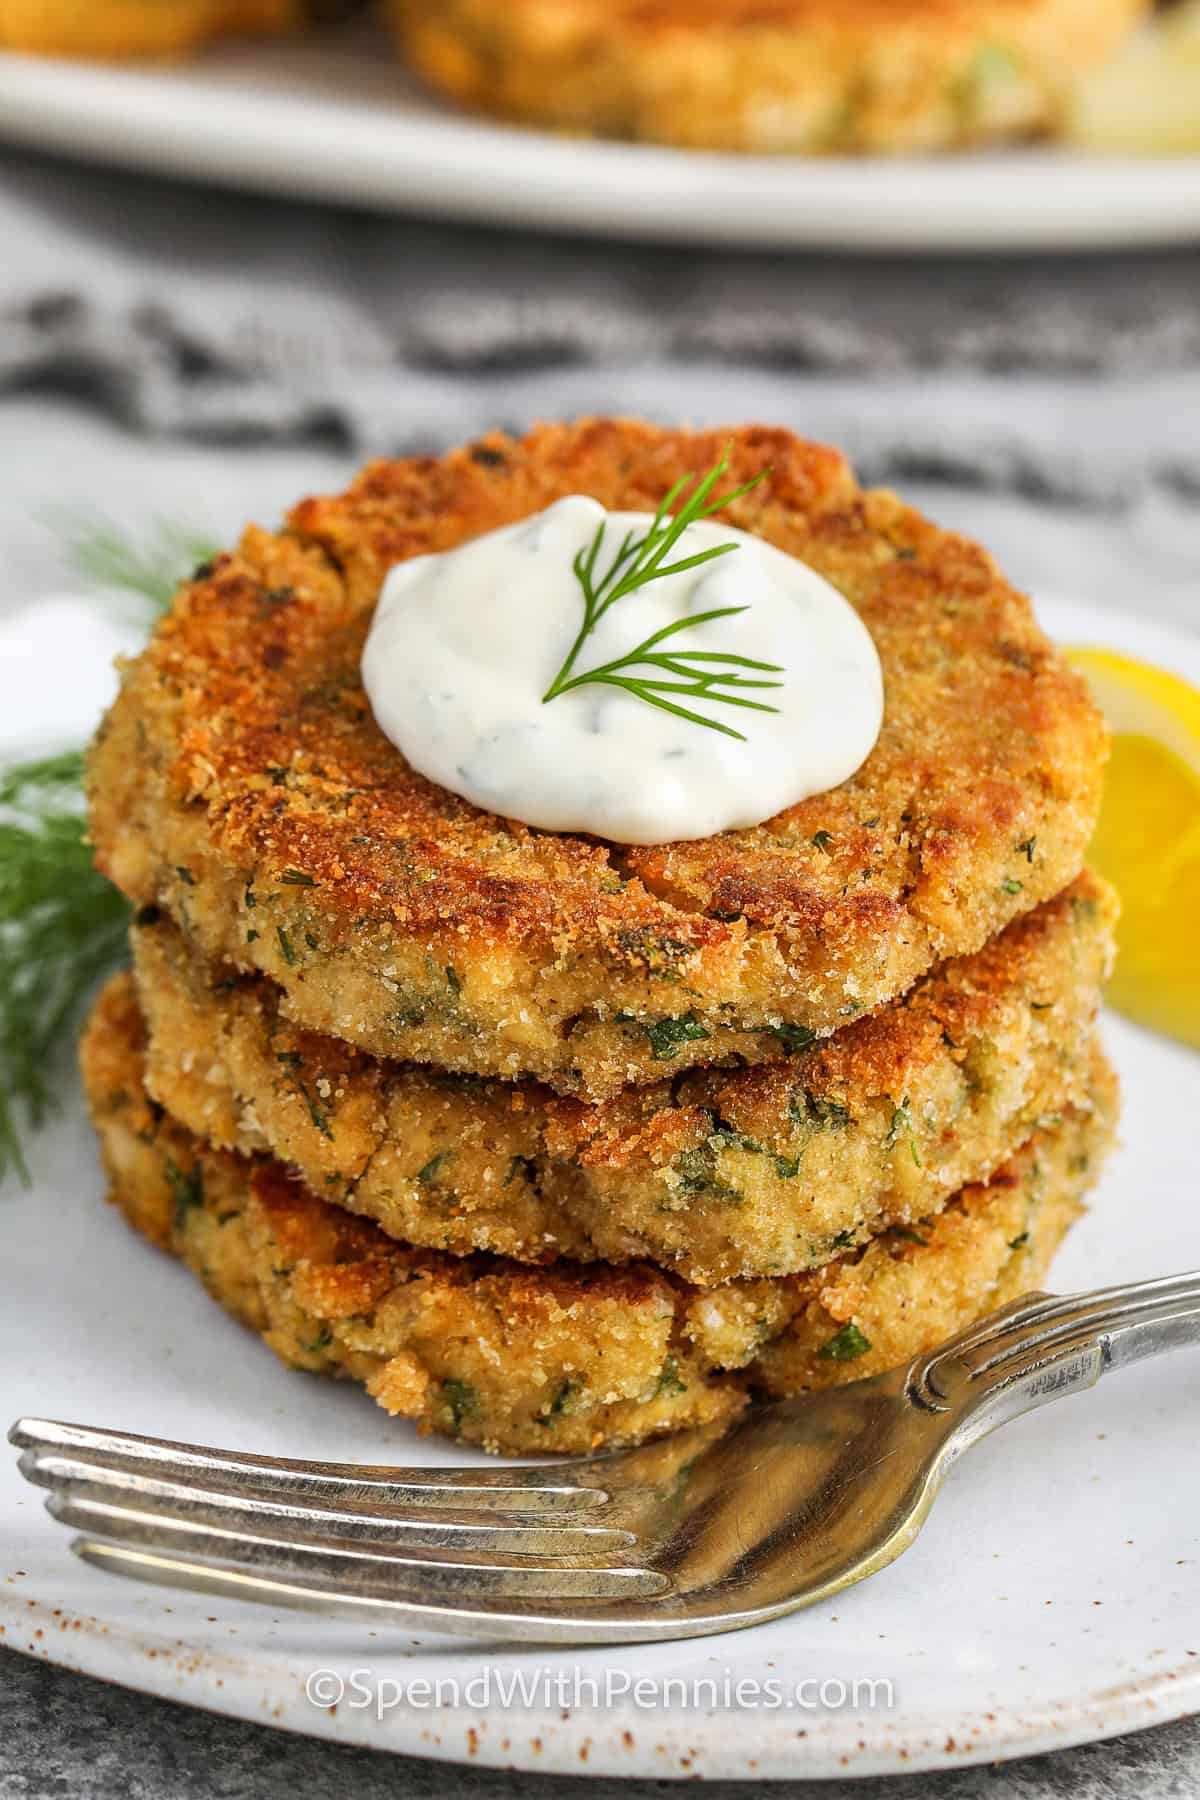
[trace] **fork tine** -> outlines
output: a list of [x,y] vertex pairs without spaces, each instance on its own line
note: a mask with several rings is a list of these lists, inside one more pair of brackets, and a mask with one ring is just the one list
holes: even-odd
[[61,1522],[139,1553],[161,1554],[267,1580],[297,1580],[354,1595],[400,1600],[420,1598],[454,1604],[486,1597],[513,1600],[591,1600],[660,1595],[672,1585],[661,1572],[613,1563],[588,1566],[526,1558],[514,1562],[499,1556],[465,1561],[422,1557],[348,1545],[299,1543],[282,1536],[249,1536],[227,1529],[118,1508],[85,1497],[53,1496],[52,1511]]
[[607,1502],[608,1492],[592,1479],[593,1464],[536,1465],[496,1468],[394,1468],[278,1459],[214,1449],[55,1421],[23,1418],[11,1428],[8,1440],[31,1456],[31,1468],[57,1452],[154,1477],[183,1480],[201,1478],[214,1487],[275,1495],[295,1501],[311,1498],[337,1503],[371,1502],[399,1507],[500,1510],[559,1515],[587,1510]]
[[706,1634],[756,1620],[740,1619],[727,1622],[703,1615],[685,1625],[654,1596],[613,1599],[605,1607],[594,1600],[555,1599],[553,1613],[540,1612],[532,1595],[524,1607],[520,1601],[490,1603],[471,1586],[462,1605],[433,1601],[424,1593],[409,1599],[347,1593],[341,1585],[268,1578],[252,1572],[80,1537],[72,1541],[72,1550],[89,1565],[147,1583],[351,1620],[358,1624],[514,1641],[574,1643],[635,1642]]
[[346,1546],[375,1544],[397,1550],[406,1547],[488,1553],[503,1551],[529,1556],[586,1557],[619,1553],[634,1542],[630,1532],[603,1525],[577,1524],[574,1514],[522,1515],[513,1513],[451,1512],[443,1508],[404,1512],[373,1500],[331,1507],[314,1499],[288,1500],[144,1475],[136,1469],[110,1467],[81,1458],[47,1454],[37,1457],[28,1449],[21,1457],[21,1470],[31,1482],[51,1489],[47,1504],[56,1517],[64,1517],[64,1506],[78,1499],[102,1504],[109,1514],[207,1526],[238,1536],[278,1533],[297,1543],[338,1541]]

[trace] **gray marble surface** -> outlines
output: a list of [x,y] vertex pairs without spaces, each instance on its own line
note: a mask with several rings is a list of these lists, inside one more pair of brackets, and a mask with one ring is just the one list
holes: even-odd
[[[684,1791],[673,1783],[527,1775],[399,1758],[290,1736],[256,1725],[224,1720],[78,1677],[0,1650],[0,1797],[10,1800],[254,1800],[297,1800],[298,1796],[341,1794],[360,1800],[504,1800],[516,1795],[545,1800],[570,1793],[614,1800]],[[773,1784],[763,1791],[772,1800],[972,1800],[1193,1800],[1200,1791],[1200,1720],[1190,1720],[1114,1740],[1013,1763],[924,1775]],[[716,1795],[748,1792],[745,1782],[715,1782],[705,1790]]]

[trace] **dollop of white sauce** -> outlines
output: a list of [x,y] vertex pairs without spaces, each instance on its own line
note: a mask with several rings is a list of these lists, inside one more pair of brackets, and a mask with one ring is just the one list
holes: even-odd
[[679,574],[657,579],[615,602],[585,642],[574,668],[577,673],[618,658],[679,617],[733,605],[748,609],[669,639],[668,648],[728,652],[782,666],[779,688],[747,694],[779,709],[774,713],[670,696],[744,733],[745,742],[685,720],[611,686],[590,684],[542,702],[570,650],[583,619],[583,595],[572,562],[605,524],[597,570],[604,572],[627,531],[640,536],[653,524],[650,513],[608,513],[595,499],[571,495],[532,517],[481,536],[452,551],[403,561],[389,571],[364,651],[362,676],[378,725],[417,771],[485,810],[550,831],[587,833],[630,846],[693,839],[759,823],[800,800],[835,787],[858,769],[876,741],[883,717],[883,675],[872,639],[852,606],[811,567],[753,536],[711,520],[689,526],[668,557],[673,562],[719,544],[736,543],[736,551]]

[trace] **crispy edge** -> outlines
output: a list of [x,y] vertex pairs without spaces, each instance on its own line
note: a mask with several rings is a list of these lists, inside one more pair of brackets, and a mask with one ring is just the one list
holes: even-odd
[[871,1373],[882,1358],[916,1353],[986,1309],[995,1297],[1037,1280],[1093,1177],[1110,1133],[1116,1082],[1098,1059],[1095,1112],[1035,1138],[986,1186],[967,1190],[921,1233],[877,1239],[862,1252],[813,1275],[699,1291],[644,1266],[532,1270],[487,1257],[456,1259],[398,1246],[369,1225],[311,1196],[279,1166],[213,1152],[139,1098],[141,1025],[130,980],[119,976],[103,993],[82,1042],[82,1067],[116,1203],[139,1229],[181,1254],[219,1298],[292,1366],[358,1379],[386,1410],[465,1441],[512,1452],[590,1450],[728,1417],[755,1387],[786,1393]]
[[[251,530],[238,554],[201,573],[133,668],[92,752],[89,787],[98,863],[137,904],[160,903],[216,957],[267,973],[288,991],[297,1019],[375,1052],[509,1077],[525,1072],[596,1099],[659,1075],[656,1025],[682,1011],[704,1029],[667,1046],[674,1065],[762,1056],[780,1028],[824,1033],[895,996],[942,956],[969,952],[1077,875],[1097,808],[1107,736],[1083,683],[1067,669],[982,551],[928,524],[885,493],[859,493],[837,453],[758,427],[734,433],[734,476],[771,462],[771,482],[738,504],[736,522],[813,559],[861,608],[891,665],[893,722],[858,777],[754,830],[700,843],[624,851],[504,824],[415,778],[367,719],[353,647],[390,561],[458,541],[579,485],[610,504],[651,502],[680,470],[720,453],[726,434],[685,435],[623,421],[589,421],[577,427],[540,427],[521,443],[495,438],[441,458],[371,466],[342,499],[304,502],[283,539]],[[341,698],[296,722],[283,669],[333,654],[339,643],[349,661],[334,682]],[[950,672],[973,683],[973,719],[944,688]],[[891,743],[908,709],[910,748]],[[441,971],[459,971],[452,995]]]
[[986,1178],[1038,1124],[1070,1105],[1086,1105],[1091,1039],[1101,983],[1111,964],[1115,898],[1105,884],[1085,874],[1067,892],[1016,922],[984,952],[939,969],[893,1006],[778,1066],[728,1074],[694,1073],[597,1107],[560,1099],[535,1084],[483,1083],[371,1060],[343,1044],[298,1030],[279,1015],[279,994],[260,979],[239,980],[190,956],[175,927],[160,918],[133,931],[135,977],[148,1032],[146,1079],[149,1090],[183,1125],[222,1148],[272,1155],[295,1168],[312,1191],[375,1221],[394,1238],[460,1254],[480,1249],[530,1262],[649,1259],[701,1285],[813,1268],[886,1225],[929,1217],[965,1182]]

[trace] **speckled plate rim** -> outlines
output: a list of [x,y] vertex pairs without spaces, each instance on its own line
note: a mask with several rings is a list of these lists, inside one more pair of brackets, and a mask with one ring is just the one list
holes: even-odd
[[[1045,1702],[1038,1710],[1004,1716],[986,1710],[880,1728],[872,1716],[843,1714],[799,1728],[762,1725],[763,1717],[707,1712],[682,1717],[585,1714],[561,1707],[501,1717],[443,1710],[431,1724],[398,1729],[409,1716],[397,1711],[381,1728],[371,1713],[313,1708],[300,1692],[281,1692],[278,1669],[251,1658],[193,1651],[164,1633],[114,1631],[96,1618],[19,1600],[0,1590],[0,1645],[53,1665],[212,1713],[373,1751],[532,1773],[686,1780],[743,1779],[805,1781],[925,1772],[1021,1758],[1141,1730],[1200,1713],[1200,1657],[1137,1682],[1099,1691],[1082,1702],[1071,1696]],[[227,1610],[253,1627],[253,1609],[235,1604]]]
[[1032,148],[929,159],[741,156],[565,138],[476,120],[431,101],[363,31],[354,29],[309,43],[219,48],[196,63],[173,67],[99,67],[0,53],[0,135],[31,147],[222,185],[402,213],[426,212],[503,226],[736,246],[881,251],[1057,251],[1189,242],[1200,238],[1200,157],[1116,158]]
[[[224,1602],[208,1636],[184,1615],[205,1611],[203,1599],[121,1585],[71,1562],[65,1533],[39,1516],[38,1495],[13,1481],[10,1468],[0,1470],[0,1552],[16,1506],[44,1578],[39,1584],[4,1552],[0,1565],[0,1644],[82,1673],[226,1715],[375,1750],[533,1771],[681,1778],[812,1779],[964,1766],[1098,1740],[1200,1711],[1200,1617],[1188,1578],[1185,1614],[1196,1617],[1196,1642],[1178,1634],[1170,1654],[1151,1650],[1160,1621],[1137,1617],[1144,1589],[1164,1593],[1160,1568],[1114,1575],[1113,1590],[1123,1583],[1128,1610],[1097,1643],[1068,1623],[1071,1645],[1031,1704],[1006,1705],[996,1698],[1004,1678],[961,1666],[947,1676],[955,1701],[914,1711],[794,1714],[665,1710],[646,1715],[538,1704],[513,1712],[445,1708],[435,1715],[397,1707],[381,1723],[369,1709],[316,1708],[305,1696],[303,1674],[316,1666],[349,1670],[372,1659],[372,1646],[357,1638],[349,1655],[307,1620]],[[722,1665],[752,1670],[800,1666],[819,1643],[823,1670],[836,1655],[825,1608],[705,1643],[589,1653],[592,1675],[606,1666],[665,1669]],[[1099,642],[1153,658],[1200,682],[1200,640],[1137,617],[1064,601],[1043,601],[1040,613],[1056,635],[1077,642]],[[1165,1144],[1161,1117],[1146,1129],[1170,1154],[1156,1208],[1154,1179],[1138,1197],[1160,1237],[1132,1256],[1121,1243],[1115,1267],[1076,1266],[1069,1244],[1055,1271],[1056,1284],[1165,1271],[1164,1244],[1193,1213],[1191,1187],[1178,1184],[1185,1146]],[[1132,1371],[1069,1404],[1081,1411],[1106,1398],[1121,1441],[1105,1447],[1110,1471],[1137,1460],[1138,1421],[1153,1410],[1137,1377],[1151,1368],[1171,1372],[1162,1414],[1179,1423],[1192,1372],[1183,1356]],[[895,1576],[922,1564],[953,1587],[954,1507],[962,1531],[967,1490],[957,1473],[944,1494],[940,1565],[932,1560],[940,1510],[916,1547],[892,1570],[861,1588],[855,1656],[863,1656],[862,1624],[895,1623]],[[1109,1033],[1133,1096],[1200,1076],[1200,1061],[1115,1020]],[[990,1526],[1014,1552],[1020,1643],[1034,1623],[1047,1573],[1063,1565],[1038,1561],[1040,1531],[1020,1527],[1019,1500],[1006,1492]],[[982,1459],[1019,1432],[1035,1445],[1028,1467],[1054,1495],[1068,1481],[1086,1479],[1086,1431],[1029,1435],[1050,1414],[1042,1413],[987,1442],[968,1460]],[[514,1667],[513,1652],[400,1635],[374,1650],[377,1661],[418,1651],[406,1673],[461,1666]],[[1195,1508],[1179,1508],[1170,1523],[1168,1549],[1176,1564],[1200,1560]],[[1147,1462],[1138,1466],[1135,1485],[1164,1491],[1191,1478],[1186,1469]],[[24,1379],[18,1396],[0,1371],[0,1409],[23,1410],[32,1396]],[[924,1615],[899,1651],[901,1669],[931,1634]],[[446,1452],[406,1442],[395,1454],[413,1460],[445,1459]],[[991,1541],[985,1521],[967,1559],[974,1573]],[[1104,1557],[1119,1556],[1116,1517],[1105,1520]],[[517,1653],[549,1667],[568,1663],[568,1655],[534,1650]],[[1200,1263],[1200,1235],[1194,1227],[1180,1255]],[[974,1526],[987,1499],[986,1478],[965,1519]],[[1143,1648],[1121,1667],[1123,1647],[1138,1630]],[[973,1646],[942,1641],[933,1647],[946,1658]],[[1008,1488],[1002,1464],[993,1464],[991,1486]],[[1061,1470],[1052,1464],[1057,1435],[1066,1439]],[[333,1394],[332,1404],[352,1408],[357,1396]],[[130,1592],[154,1601],[131,1608]],[[935,1591],[923,1613],[937,1612]]]

